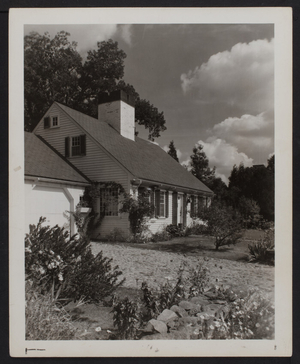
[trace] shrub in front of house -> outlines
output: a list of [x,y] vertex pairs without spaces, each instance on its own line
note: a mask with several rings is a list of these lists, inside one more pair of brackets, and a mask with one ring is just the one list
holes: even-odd
[[112,267],[112,259],[103,256],[102,251],[96,255],[92,253],[89,241],[81,237],[75,235],[70,237],[68,232],[57,226],[52,227],[43,225],[46,219],[41,217],[37,225],[30,225],[30,233],[26,234],[25,243],[25,269],[26,279],[31,281],[34,289],[38,290],[42,294],[46,294],[50,292],[53,298],[66,304],[70,301],[74,301],[82,299],[86,302],[98,302],[111,295],[115,290],[119,286],[125,281],[119,278],[122,275],[117,266]]
[[242,220],[241,216],[238,211],[232,208],[222,204],[218,202],[214,202],[210,207],[207,207],[202,210],[199,215],[200,219],[205,222],[208,234],[209,234],[215,238],[215,242],[214,243],[217,251],[221,246],[228,246],[237,244],[240,240],[242,236]]

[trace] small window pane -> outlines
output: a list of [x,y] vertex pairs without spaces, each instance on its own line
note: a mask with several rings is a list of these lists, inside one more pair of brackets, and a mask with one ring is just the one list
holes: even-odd
[[52,126],[58,126],[58,117],[56,116],[54,117],[52,117]]
[[72,156],[77,156],[81,154],[81,153],[80,136],[76,136],[78,137],[73,137],[72,140]]
[[100,192],[100,210],[104,215],[105,216],[118,216],[118,189],[114,188],[107,188],[105,189],[101,189]]

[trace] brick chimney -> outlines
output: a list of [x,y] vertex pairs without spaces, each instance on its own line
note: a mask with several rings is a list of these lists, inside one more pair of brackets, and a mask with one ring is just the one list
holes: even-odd
[[99,94],[98,99],[98,120],[107,122],[117,131],[124,137],[135,141],[135,114],[134,99],[132,96],[121,90],[120,90],[109,93],[103,93]]

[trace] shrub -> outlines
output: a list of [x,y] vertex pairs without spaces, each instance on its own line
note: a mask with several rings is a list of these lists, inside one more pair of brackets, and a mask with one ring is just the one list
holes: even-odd
[[69,340],[76,339],[78,335],[76,330],[72,324],[69,314],[54,300],[50,294],[43,295],[35,291],[27,281],[26,288],[26,299],[25,318],[26,340]]
[[62,228],[55,226],[51,228],[48,226],[42,226],[46,218],[40,218],[38,225],[30,225],[30,234],[26,234],[25,243],[25,269],[26,277],[32,281],[34,287],[42,293],[52,292],[52,298],[63,300],[67,303],[71,300],[75,301],[83,298],[88,302],[98,302],[112,293],[125,280],[117,281],[122,272],[118,271],[118,267],[111,267],[112,259],[103,256],[102,251],[94,257],[88,240],[74,236],[69,237],[69,233]]
[[141,234],[147,227],[146,223],[148,218],[153,214],[154,208],[150,203],[148,197],[144,194],[138,194],[137,200],[128,194],[124,193],[124,198],[122,202],[122,207],[120,210],[121,213],[128,213],[129,215],[130,228],[133,235]]
[[241,232],[242,227],[241,224],[241,217],[238,212],[234,210],[230,207],[225,206],[218,202],[216,202],[209,207],[203,209],[199,216],[207,225],[207,229],[209,233],[215,238],[215,247],[217,251],[220,247],[226,245],[234,245],[239,242],[240,238],[242,237]]
[[248,245],[249,253],[249,261],[251,262],[255,261],[257,262],[261,262],[270,264],[274,264],[274,230],[275,229],[271,228],[265,232],[264,236],[261,240]]
[[182,237],[183,235],[183,231],[181,227],[177,225],[171,224],[166,226],[166,231],[170,236],[170,238],[178,237]]
[[110,242],[118,242],[125,241],[124,233],[123,233],[122,229],[116,227],[103,239]]
[[121,300],[114,296],[113,303],[113,318],[114,326],[117,327],[117,338],[121,340],[124,339],[136,339],[137,331],[140,326],[140,313],[139,315],[140,310],[138,304],[135,302],[130,301],[126,296],[123,300]]
[[166,227],[164,227],[152,235],[151,240],[152,242],[156,242],[169,241],[171,238],[171,236],[166,229]]

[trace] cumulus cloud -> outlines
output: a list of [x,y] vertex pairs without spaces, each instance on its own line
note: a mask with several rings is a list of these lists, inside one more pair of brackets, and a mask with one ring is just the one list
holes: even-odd
[[228,183],[228,179],[227,176],[229,176],[234,164],[238,165],[242,163],[246,166],[253,166],[253,159],[248,157],[245,153],[238,151],[237,147],[227,142],[223,139],[217,138],[216,139],[204,141],[200,140],[196,143],[203,145],[203,150],[209,160],[210,167],[216,166],[216,176],[221,178],[225,183]]
[[130,24],[120,25],[120,30],[122,39],[129,45],[131,45],[132,35],[132,26]]
[[239,151],[243,150],[246,154],[251,156],[255,160],[259,160],[262,155],[268,155],[274,151],[274,116],[273,112],[264,112],[255,116],[246,114],[241,116],[240,118],[236,117],[230,117],[217,124],[208,132],[211,136],[206,140],[210,142],[218,138],[223,139],[227,142],[236,146]]
[[225,103],[231,105],[237,105],[248,113],[256,114],[273,108],[274,100],[274,40],[269,41],[260,39],[247,43],[239,43],[235,45],[228,51],[220,52],[211,56],[207,62],[181,75],[182,88],[185,94],[197,89],[197,96],[199,101],[203,103]]

